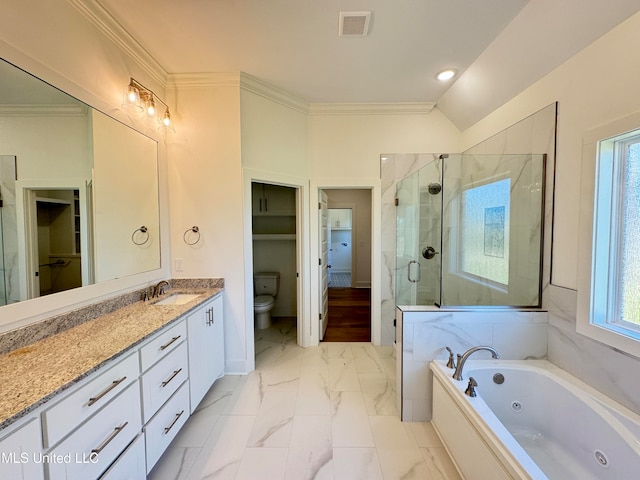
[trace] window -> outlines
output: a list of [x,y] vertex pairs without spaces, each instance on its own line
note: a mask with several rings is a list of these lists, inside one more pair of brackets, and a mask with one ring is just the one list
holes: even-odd
[[464,273],[505,286],[509,284],[509,237],[510,195],[511,181],[507,178],[464,190],[463,194],[461,232],[461,268]]
[[640,242],[640,130],[629,133],[598,142],[596,165],[593,234],[591,287],[590,323],[596,326],[635,340],[640,340],[640,250],[639,246]]

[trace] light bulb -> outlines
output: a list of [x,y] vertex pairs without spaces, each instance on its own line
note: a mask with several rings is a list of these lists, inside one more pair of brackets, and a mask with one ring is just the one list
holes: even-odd
[[163,119],[163,121],[162,121],[165,127],[169,127],[171,124],[171,120],[169,111],[168,108],[165,112]]
[[152,94],[148,101],[146,106],[147,108],[147,113],[150,117],[151,116],[155,115],[155,102]]

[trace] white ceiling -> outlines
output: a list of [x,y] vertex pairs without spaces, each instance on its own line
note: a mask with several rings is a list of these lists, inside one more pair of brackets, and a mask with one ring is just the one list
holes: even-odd
[[[449,86],[436,80],[435,75],[445,67],[454,67],[463,72],[526,4],[526,0],[138,0],[97,0],[151,55],[169,73],[233,72],[242,71],[296,95],[311,103],[436,102]],[[372,11],[369,36],[348,38],[337,35],[340,11]]]

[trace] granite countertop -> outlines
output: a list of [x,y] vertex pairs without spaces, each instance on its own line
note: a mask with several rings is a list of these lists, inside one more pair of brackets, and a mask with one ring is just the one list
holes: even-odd
[[121,356],[164,327],[170,324],[205,301],[219,294],[224,288],[201,288],[197,289],[169,289],[163,298],[173,293],[200,293],[199,297],[181,305],[155,305],[151,302],[138,301],[109,313],[0,356],[0,430],[52,399],[56,395],[72,386],[108,362]]

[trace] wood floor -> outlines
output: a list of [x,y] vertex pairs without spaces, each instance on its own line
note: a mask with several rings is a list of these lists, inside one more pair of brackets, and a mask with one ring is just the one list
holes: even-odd
[[323,341],[330,342],[369,342],[371,338],[371,304],[369,288],[329,288],[328,298],[329,302],[329,323]]

